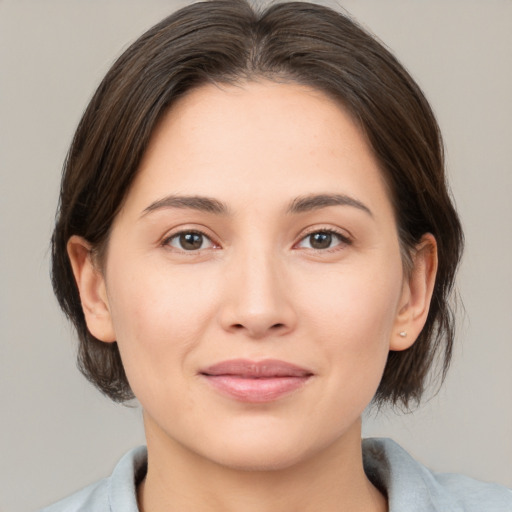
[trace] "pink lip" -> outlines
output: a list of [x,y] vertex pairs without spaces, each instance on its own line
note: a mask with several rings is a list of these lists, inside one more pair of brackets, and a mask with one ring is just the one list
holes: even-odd
[[269,359],[256,362],[242,359],[236,359],[215,364],[199,372],[213,387],[223,394],[240,401],[257,403],[261,403],[273,401],[302,387],[313,374],[310,370],[282,361]]

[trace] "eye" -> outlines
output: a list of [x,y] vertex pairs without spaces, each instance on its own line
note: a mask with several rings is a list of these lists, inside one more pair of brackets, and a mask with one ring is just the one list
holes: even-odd
[[215,245],[209,237],[202,233],[197,231],[182,231],[171,236],[164,241],[164,245],[167,245],[183,251],[197,251],[215,247]]
[[351,242],[346,236],[331,230],[320,230],[307,234],[299,243],[297,247],[318,250],[322,250],[331,249],[343,244],[344,245],[350,244]]

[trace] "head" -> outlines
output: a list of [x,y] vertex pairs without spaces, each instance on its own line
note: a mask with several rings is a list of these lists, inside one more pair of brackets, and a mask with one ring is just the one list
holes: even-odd
[[175,111],[182,112],[194,97],[200,104],[213,89],[233,97],[237,88],[245,91],[271,84],[294,88],[338,107],[367,145],[391,207],[404,277],[415,272],[415,256],[422,251],[435,251],[436,269],[430,303],[417,335],[409,334],[406,343],[391,343],[373,402],[409,405],[420,400],[430,368],[438,358],[441,363],[441,378],[449,366],[454,334],[449,298],[462,246],[462,232],[446,186],[441,135],[432,112],[421,90],[394,57],[377,41],[346,16],[320,6],[303,3],[277,4],[257,13],[243,0],[217,0],[194,4],[175,13],[142,35],[114,64],[99,87],[86,110],[75,135],[65,165],[58,216],[52,242],[52,274],[54,290],[63,309],[75,325],[79,338],[79,367],[86,377],[115,401],[125,401],[133,396],[114,333],[107,339],[96,338],[89,329],[67,248],[73,236],[86,241],[91,260],[101,274],[107,267],[117,221],[161,137]]

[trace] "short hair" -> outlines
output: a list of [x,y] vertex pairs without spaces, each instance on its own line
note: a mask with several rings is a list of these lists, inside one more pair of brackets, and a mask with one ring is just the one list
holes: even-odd
[[361,129],[374,153],[389,188],[405,269],[415,246],[426,232],[436,238],[439,263],[429,314],[424,327],[415,343],[407,351],[390,351],[374,403],[407,406],[420,402],[431,366],[437,366],[440,383],[444,379],[451,358],[454,336],[454,316],[450,304],[455,274],[463,246],[462,230],[446,184],[442,138],[433,113],[421,90],[404,68],[386,48],[348,16],[327,7],[304,2],[276,3],[260,11],[245,0],[212,0],[192,4],[175,12],[142,35],[115,62],[95,92],[78,126],[64,165],[59,206],[52,241],[52,284],[62,309],[75,325],[79,338],[78,365],[83,374],[105,394],[119,402],[133,398],[116,343],[103,343],[88,331],[66,247],[71,235],[81,235],[98,250],[107,245],[111,226],[130,188],[156,125],[173,103],[193,89],[207,83],[242,83],[260,78],[298,83],[320,90],[343,105]]

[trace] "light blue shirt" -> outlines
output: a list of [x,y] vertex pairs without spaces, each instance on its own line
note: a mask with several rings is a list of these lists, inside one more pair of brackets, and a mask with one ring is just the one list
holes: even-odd
[[[512,512],[512,490],[496,484],[483,483],[461,475],[434,473],[416,461],[396,443],[389,439],[375,439],[363,440],[363,457],[365,471],[371,481],[380,489],[387,494],[390,512]],[[111,476],[98,482],[51,506],[43,509],[39,512],[138,512],[136,493],[137,484],[145,476],[147,461],[147,452],[145,447],[138,447],[125,455],[116,466]]]

